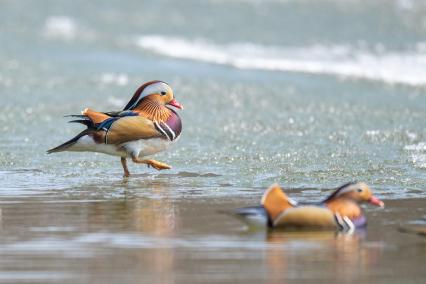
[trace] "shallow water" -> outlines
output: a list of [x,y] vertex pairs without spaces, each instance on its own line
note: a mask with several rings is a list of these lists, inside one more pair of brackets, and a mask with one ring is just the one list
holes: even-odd
[[0,247],[0,280],[20,282],[60,282],[73,283],[79,282],[110,283],[119,281],[124,283],[147,282],[242,282],[253,283],[292,280],[300,282],[312,280],[325,282],[400,283],[408,278],[411,283],[423,283],[425,275],[426,247],[425,240],[418,236],[406,235],[397,231],[400,224],[426,213],[420,199],[389,200],[387,204],[389,209],[381,210],[369,210],[370,225],[366,231],[359,231],[352,235],[338,234],[331,232],[280,232],[250,231],[238,221],[216,212],[250,203],[239,198],[209,198],[197,199],[169,197],[169,188],[160,186],[155,189],[159,198],[140,197],[137,191],[123,192],[123,197],[114,199],[102,191],[98,192],[103,198],[88,200],[88,193],[81,193],[79,197],[59,200],[24,198],[2,203]]
[[[0,205],[2,212],[0,238],[0,282],[102,282],[156,280],[159,276],[166,282],[202,282],[300,280],[383,282],[419,281],[424,274],[420,267],[425,255],[424,238],[396,232],[399,225],[422,220],[426,200],[426,130],[423,123],[426,106],[426,1],[326,1],[188,0],[181,1],[91,1],[2,1],[0,12]],[[45,151],[73,137],[82,127],[68,124],[64,115],[78,113],[86,107],[107,111],[121,109],[140,84],[151,79],[160,79],[170,83],[186,110],[179,111],[184,123],[182,138],[167,152],[155,156],[174,167],[161,173],[131,163],[132,178],[124,181],[118,158],[89,153],[46,155]],[[216,210],[257,204],[264,189],[273,182],[281,182],[292,196],[300,200],[319,200],[329,189],[351,180],[365,180],[388,205],[384,211],[368,208],[370,225],[365,235],[337,236],[325,233],[297,234],[250,232],[230,217],[218,214]]]

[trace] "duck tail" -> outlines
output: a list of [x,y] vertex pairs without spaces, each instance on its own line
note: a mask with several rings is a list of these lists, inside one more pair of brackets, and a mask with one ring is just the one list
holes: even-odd
[[89,129],[87,129],[83,131],[70,140],[58,146],[51,149],[47,150],[47,154],[49,154],[59,152],[66,151],[72,146],[83,136],[89,133],[90,132]]

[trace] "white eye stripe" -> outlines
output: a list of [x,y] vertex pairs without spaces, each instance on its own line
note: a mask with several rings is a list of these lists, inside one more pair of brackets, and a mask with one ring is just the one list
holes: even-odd
[[146,86],[138,97],[136,101],[128,108],[131,109],[137,106],[138,104],[143,98],[152,94],[158,94],[158,93],[162,94],[163,92],[166,94],[168,93],[166,92],[171,92],[171,89],[169,85],[163,82],[156,82],[152,84],[147,86]]

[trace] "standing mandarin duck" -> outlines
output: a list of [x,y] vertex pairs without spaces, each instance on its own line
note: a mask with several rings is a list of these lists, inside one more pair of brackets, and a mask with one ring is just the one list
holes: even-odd
[[240,218],[250,224],[263,225],[272,228],[278,227],[282,228],[315,229],[334,229],[352,231],[357,228],[366,226],[366,218],[359,204],[365,202],[378,206],[383,207],[385,204],[372,194],[371,190],[365,183],[359,182],[352,182],[344,185],[335,190],[331,195],[321,202],[300,204],[291,199],[285,194],[280,186],[276,184],[272,185],[264,194],[261,200],[261,206],[236,209],[233,213]]
[[151,159],[143,159],[143,157],[163,151],[180,136],[182,129],[182,121],[176,112],[166,105],[169,105],[183,110],[183,106],[175,100],[173,91],[167,83],[160,81],[150,81],[139,87],[122,111],[114,112],[99,112],[86,108],[81,115],[70,115],[79,119],[69,122],[81,123],[87,126],[86,129],[70,140],[46,152],[50,153],[66,151],[83,151],[98,152],[121,157],[121,161],[125,178],[130,175],[127,165],[127,158],[131,158],[134,163],[142,163],[159,170],[170,169],[170,165]]

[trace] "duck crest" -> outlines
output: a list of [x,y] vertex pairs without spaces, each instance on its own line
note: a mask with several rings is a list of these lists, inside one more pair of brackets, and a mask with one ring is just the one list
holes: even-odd
[[349,186],[357,184],[359,182],[353,181],[342,185],[343,186],[338,187],[335,191],[324,200],[323,199],[323,203],[327,203],[336,198],[345,192],[345,191]]
[[139,87],[135,92],[134,94],[123,110],[131,110],[136,108],[137,106],[141,101],[143,97],[141,97],[142,94],[146,87],[147,87],[153,84],[162,82],[164,83],[163,81],[155,80],[153,81],[151,81],[147,82]]

